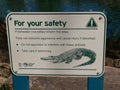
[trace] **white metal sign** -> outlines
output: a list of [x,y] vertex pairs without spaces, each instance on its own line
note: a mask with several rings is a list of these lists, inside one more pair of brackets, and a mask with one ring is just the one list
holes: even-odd
[[31,75],[52,76],[96,76],[94,77],[99,76],[104,73],[104,60],[105,52],[106,22],[106,18],[104,14],[99,12],[93,12],[95,13],[90,12],[86,13],[54,13],[15,13],[15,12],[9,14],[6,19],[7,27],[8,41],[10,57],[12,70],[14,74],[19,75]]

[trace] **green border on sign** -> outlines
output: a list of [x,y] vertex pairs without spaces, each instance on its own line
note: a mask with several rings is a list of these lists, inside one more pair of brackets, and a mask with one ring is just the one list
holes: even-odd
[[[101,76],[104,72],[105,58],[106,44],[106,33],[107,23],[107,19],[105,15],[101,12],[76,12],[78,13],[74,12],[75,13],[71,12],[65,12],[67,13],[63,12],[58,12],[57,13],[55,12],[50,13],[52,12],[44,12],[46,13],[41,12],[35,13],[31,12],[33,13],[26,12],[22,13],[24,12],[11,12],[13,13],[9,13],[6,18],[7,34],[8,38],[7,36],[8,40],[9,54],[11,65],[12,72],[16,75],[29,76],[33,75],[46,76],[82,76],[93,77],[97,77]],[[72,74],[74,75],[60,74],[18,74],[15,70],[14,72],[13,66],[12,55],[11,42],[10,35],[9,22],[10,18],[11,20],[10,16],[15,15],[82,15],[83,13],[84,15],[87,14],[91,15],[89,14],[94,15],[92,14],[97,15],[102,15],[104,18],[104,38],[103,43],[104,41],[103,46],[103,63],[102,72],[98,74],[94,75],[76,75]],[[71,28],[66,28],[66,30],[70,29],[71,30],[73,29],[78,30],[82,29],[85,30],[89,29],[96,30],[98,29],[95,27],[87,27],[85,28],[73,28],[69,29]],[[21,28],[17,28],[14,30],[18,30]],[[23,28],[23,30],[27,30],[27,28]],[[34,29],[37,30],[38,30],[38,28]],[[83,69],[78,69],[81,70]],[[41,29],[43,29],[42,27]],[[51,29],[53,29],[52,27]]]

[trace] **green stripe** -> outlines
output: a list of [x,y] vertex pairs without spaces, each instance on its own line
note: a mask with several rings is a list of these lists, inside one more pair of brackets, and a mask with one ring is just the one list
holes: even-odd
[[97,69],[73,69],[63,68],[65,69],[57,68],[18,68],[21,69],[28,69],[41,70],[88,70],[95,71]]
[[97,28],[15,28],[15,30],[97,30]]

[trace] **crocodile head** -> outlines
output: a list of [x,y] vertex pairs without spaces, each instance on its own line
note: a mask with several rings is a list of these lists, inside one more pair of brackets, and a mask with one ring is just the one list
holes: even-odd
[[59,58],[56,56],[49,56],[47,57],[42,57],[41,60],[49,61],[53,63],[55,63],[59,62]]
[[46,57],[42,57],[41,60],[57,60],[57,57],[55,56],[50,56]]

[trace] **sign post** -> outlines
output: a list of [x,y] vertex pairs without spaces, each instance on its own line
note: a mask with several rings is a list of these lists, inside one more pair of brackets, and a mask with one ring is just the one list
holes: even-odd
[[[80,77],[78,76],[93,77],[101,77],[104,72],[104,59],[105,55],[106,33],[106,22],[107,22],[106,18],[104,14],[100,12],[96,12],[74,13],[24,13],[17,13],[13,12],[8,15],[6,19],[7,27],[8,42],[9,46],[10,59],[12,68],[12,71],[15,75],[22,76],[36,75],[43,76],[73,76]],[[90,81],[94,79],[89,79],[89,83]]]
[[29,87],[29,77],[27,76],[17,76],[13,74],[12,76],[13,80],[13,86],[14,90],[30,90]]
[[102,77],[93,78],[92,76],[92,78],[88,78],[88,90],[104,90],[104,75],[100,76]]
[[[29,80],[28,76],[15,76],[13,73],[13,81],[14,85],[13,86],[14,90],[30,90],[29,87]],[[92,78],[88,78],[88,90],[104,90],[104,75],[100,76],[102,77]]]

